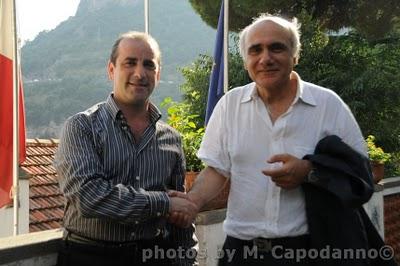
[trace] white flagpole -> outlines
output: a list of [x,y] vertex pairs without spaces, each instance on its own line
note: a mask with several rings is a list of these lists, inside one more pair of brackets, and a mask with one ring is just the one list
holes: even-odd
[[223,32],[224,38],[223,50],[224,56],[223,55],[224,63],[224,78],[223,82],[224,88],[224,92],[225,94],[228,90],[228,83],[229,79],[228,74],[228,58],[229,52],[228,54],[229,48],[229,0],[224,0],[224,34]]
[[149,34],[149,2],[148,0],[144,0],[144,11],[145,33]]
[[19,232],[18,228],[19,220],[18,209],[19,211],[19,182],[18,178],[19,170],[19,131],[18,115],[19,105],[19,93],[18,57],[18,49],[17,26],[16,0],[13,0],[13,52],[14,56],[13,65],[13,121],[13,188],[12,186],[13,203],[14,217],[13,234],[15,237]]

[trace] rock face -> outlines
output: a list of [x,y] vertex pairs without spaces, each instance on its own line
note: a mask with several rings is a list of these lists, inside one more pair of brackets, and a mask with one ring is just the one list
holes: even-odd
[[110,4],[117,5],[134,5],[138,4],[139,0],[81,0],[78,7],[76,14],[78,16],[79,16],[102,9],[108,5]]

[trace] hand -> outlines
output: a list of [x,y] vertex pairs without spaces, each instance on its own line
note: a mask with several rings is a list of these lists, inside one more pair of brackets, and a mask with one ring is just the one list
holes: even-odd
[[186,228],[190,226],[193,222],[199,210],[198,206],[192,201],[188,195],[182,192],[172,190],[167,192],[170,197],[170,210],[168,218],[168,222],[176,225],[180,227]]
[[272,181],[278,186],[284,189],[292,189],[297,187],[303,182],[305,178],[312,169],[312,165],[310,161],[300,159],[289,154],[279,154],[271,157],[267,162],[270,163],[274,163],[281,162],[282,166],[278,168],[272,169],[266,169],[261,172],[266,176],[270,176]]

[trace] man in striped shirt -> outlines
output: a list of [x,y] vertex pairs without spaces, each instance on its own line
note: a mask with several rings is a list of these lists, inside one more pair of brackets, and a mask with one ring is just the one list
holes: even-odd
[[167,217],[173,212],[188,217],[194,217],[198,209],[195,204],[183,198],[168,196],[168,190],[183,191],[185,164],[179,133],[160,120],[160,111],[148,100],[160,79],[160,66],[161,56],[158,44],[150,35],[138,32],[129,32],[122,35],[114,44],[108,65],[108,74],[113,83],[113,91],[106,100],[69,118],[64,125],[55,163],[59,178],[60,187],[66,199],[64,222],[66,233],[63,250],[59,253],[58,265],[192,265],[196,255],[193,247],[196,243],[193,237],[194,227],[180,228],[168,222]]

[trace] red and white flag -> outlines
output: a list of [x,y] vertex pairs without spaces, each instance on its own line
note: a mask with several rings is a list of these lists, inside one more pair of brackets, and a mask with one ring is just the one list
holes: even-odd
[[[13,81],[14,47],[14,30],[16,30],[14,23],[13,0],[0,0],[0,208],[11,202],[10,191],[12,187],[13,179],[13,119],[18,119],[13,117],[13,106],[14,102],[13,97],[14,88]],[[25,124],[24,113],[23,94],[22,81],[20,81],[19,92],[19,163],[23,162],[26,156],[25,143]]]

